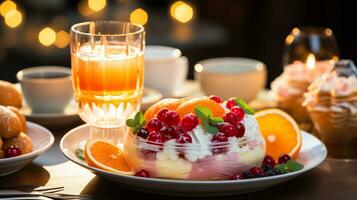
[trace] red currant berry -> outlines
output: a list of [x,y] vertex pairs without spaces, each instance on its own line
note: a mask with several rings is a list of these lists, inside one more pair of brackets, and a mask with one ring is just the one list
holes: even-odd
[[215,143],[226,142],[228,141],[228,137],[223,133],[219,132],[220,133],[215,134],[212,139],[211,142]]
[[238,180],[243,179],[243,178],[242,174],[234,174],[236,175],[232,175],[230,178],[230,180]]
[[165,140],[177,139],[179,136],[179,135],[175,128],[174,127],[170,127],[171,126],[167,127],[162,127],[160,130],[161,135],[165,138]]
[[146,170],[142,170],[138,172],[134,175],[136,176],[148,178],[150,178],[150,176],[149,172],[146,171]]
[[285,163],[291,159],[292,158],[288,155],[286,154],[284,154],[280,156],[278,160],[278,163],[281,164]]
[[223,102],[222,98],[220,98],[220,97],[215,95],[211,95],[210,98],[212,100],[220,104]]
[[162,127],[162,123],[156,118],[154,118],[150,120],[147,124],[147,128],[149,131],[150,132],[155,131],[159,131]]
[[166,115],[169,110],[165,108],[161,110],[160,110],[157,115],[157,118],[162,122],[164,122],[166,118]]
[[255,177],[262,177],[264,176],[264,172],[262,168],[258,167],[253,167],[249,169],[249,172]]
[[276,164],[276,162],[274,158],[269,155],[266,155],[263,161],[263,165],[267,165],[268,166],[274,168],[274,167]]
[[185,132],[191,131],[193,129],[198,125],[199,122],[198,118],[193,114],[192,113],[184,115],[180,123],[180,128]]
[[9,158],[19,156],[21,155],[21,149],[20,151],[19,147],[15,146],[8,146],[10,147],[6,148],[4,153],[6,158]]
[[227,122],[233,125],[236,125],[238,122],[238,118],[237,114],[236,114],[233,112],[228,112],[230,113],[226,113],[223,118],[225,122]]
[[226,106],[229,110],[230,109],[235,106],[236,106],[235,99],[236,98],[230,98],[228,101],[227,99]]
[[166,119],[165,117],[164,123],[170,126],[174,126],[178,124],[180,122],[180,118],[179,114],[175,111],[170,110],[170,112],[169,110],[166,114]]
[[148,137],[149,133],[149,131],[145,128],[140,128],[137,134],[137,136],[142,138],[145,139]]
[[235,113],[237,115],[238,121],[242,121],[244,119],[245,113],[243,109],[237,106],[235,106],[231,108],[231,111]]
[[147,138],[147,141],[157,144],[160,144],[165,142],[165,138],[160,134],[161,133],[157,131],[153,131],[151,132],[150,132]]
[[245,127],[243,123],[238,123],[236,127],[237,127],[238,132],[236,136],[238,138],[243,137],[245,133]]
[[177,140],[177,143],[183,144],[188,143],[192,143],[192,137],[188,134],[186,133],[182,133],[184,134],[181,134]]
[[225,124],[221,126],[220,126],[219,130],[223,133],[228,137],[233,137],[237,135],[238,134],[238,130],[236,126],[232,125],[227,123],[228,124]]

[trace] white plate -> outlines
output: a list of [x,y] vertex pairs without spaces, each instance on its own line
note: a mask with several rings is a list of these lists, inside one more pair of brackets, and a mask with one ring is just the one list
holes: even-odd
[[[78,114],[77,106],[75,101],[73,98],[65,109],[63,113],[33,113],[31,109],[27,104],[25,100],[23,100],[23,106],[19,111],[25,116],[27,120],[40,124],[46,127],[53,128],[63,127],[66,126],[77,123],[81,120]],[[158,91],[154,89],[145,87],[143,93],[141,109],[145,111],[148,107],[162,99],[162,94]],[[21,93],[21,88],[18,82],[15,86]]]
[[75,151],[89,136],[89,125],[82,125],[68,132],[62,139],[60,143],[61,150],[66,157],[75,163],[88,169],[99,176],[109,180],[114,183],[130,189],[151,193],[167,195],[184,196],[218,196],[240,194],[252,192],[265,189],[286,181],[290,180],[306,172],[319,165],[326,158],[327,154],[326,148],[322,142],[312,135],[305,132],[302,133],[302,147],[297,160],[304,164],[304,169],[299,171],[277,176],[254,179],[230,181],[232,180],[210,181],[194,181],[176,180],[149,178],[145,178],[116,174],[88,166],[85,162],[79,159],[75,155]]
[[39,155],[43,153],[49,149],[53,144],[55,140],[54,137],[50,131],[43,127],[37,124],[31,122],[27,122],[28,133],[27,133],[32,140],[33,147],[33,151],[29,153],[15,157],[11,158],[6,158],[0,159],[0,177],[6,175],[11,174],[21,169],[27,165],[34,159]]

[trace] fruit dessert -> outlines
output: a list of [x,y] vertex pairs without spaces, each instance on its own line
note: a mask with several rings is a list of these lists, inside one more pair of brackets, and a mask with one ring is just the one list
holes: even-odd
[[146,111],[144,115],[141,112],[137,113],[134,119],[128,119],[127,124],[131,129],[124,143],[123,152],[128,163],[138,175],[148,177],[194,180],[208,180],[227,179],[233,175],[242,173],[256,166],[260,166],[265,156],[265,142],[260,132],[257,121],[254,116],[254,111],[243,101],[239,98],[232,98],[224,102],[217,96],[189,99],[165,99],[155,104]]
[[296,120],[300,123],[308,122],[310,120],[306,110],[302,105],[304,99],[303,95],[307,90],[308,86],[318,77],[322,74],[331,70],[333,66],[332,61],[319,61],[310,65],[303,63],[299,61],[295,61],[295,62],[289,65],[285,66],[283,73],[272,82],[271,87],[272,91],[277,98],[278,102],[278,107],[282,109],[288,113]]
[[334,64],[333,70],[324,74],[313,82],[309,87],[305,97],[304,105],[307,109],[311,117],[315,127],[319,132],[321,138],[327,146],[330,155],[335,157],[352,158],[357,158],[357,153],[356,149],[357,143],[357,69],[351,60],[342,60]]

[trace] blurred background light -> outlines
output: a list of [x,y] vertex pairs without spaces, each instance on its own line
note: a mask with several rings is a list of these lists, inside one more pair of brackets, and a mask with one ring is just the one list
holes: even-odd
[[53,44],[54,42],[55,44],[56,38],[56,32],[52,29],[48,27],[47,27],[43,29],[39,32],[38,39],[41,44],[45,46],[49,46]]
[[146,11],[140,8],[137,9],[132,12],[131,11],[130,18],[130,22],[133,23],[137,24],[144,25],[147,23],[148,19],[148,15]]
[[171,5],[170,9],[170,13],[171,17],[178,21],[182,23],[186,23],[190,21],[193,17],[194,12],[192,6],[182,1],[178,1]]
[[88,7],[92,10],[97,12],[105,8],[106,6],[106,0],[88,0]]
[[0,9],[0,14],[5,17],[8,12],[12,10],[16,10],[17,6],[16,5],[13,1],[9,0],[4,1],[2,4],[1,2]]
[[10,10],[10,11],[6,13],[5,18],[5,24],[10,27],[13,28],[14,28],[20,25],[22,21],[22,13],[20,11],[16,10]]
[[62,49],[63,48],[67,47],[69,43],[70,38],[68,33],[65,31],[62,30],[56,33],[56,35],[55,46]]

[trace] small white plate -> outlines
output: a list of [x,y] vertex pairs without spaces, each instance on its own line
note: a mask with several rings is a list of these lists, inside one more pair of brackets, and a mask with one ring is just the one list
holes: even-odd
[[63,154],[71,161],[88,169],[99,176],[109,180],[115,184],[134,190],[158,194],[180,196],[220,196],[247,193],[262,190],[290,180],[312,169],[322,163],[327,156],[327,152],[326,148],[322,142],[312,135],[302,131],[302,147],[297,160],[304,164],[304,169],[299,171],[277,176],[243,180],[199,181],[175,180],[166,179],[146,178],[118,174],[109,172],[88,166],[85,162],[77,158],[74,151],[82,144],[84,143],[89,136],[90,128],[88,125],[82,125],[68,132],[62,139],[60,143],[60,147]]
[[55,140],[54,137],[50,131],[43,127],[37,124],[31,122],[27,122],[28,133],[27,131],[27,133],[32,140],[33,147],[33,151],[29,153],[15,157],[11,158],[6,158],[0,159],[0,177],[14,173],[27,165],[38,156],[48,150],[53,144]]

